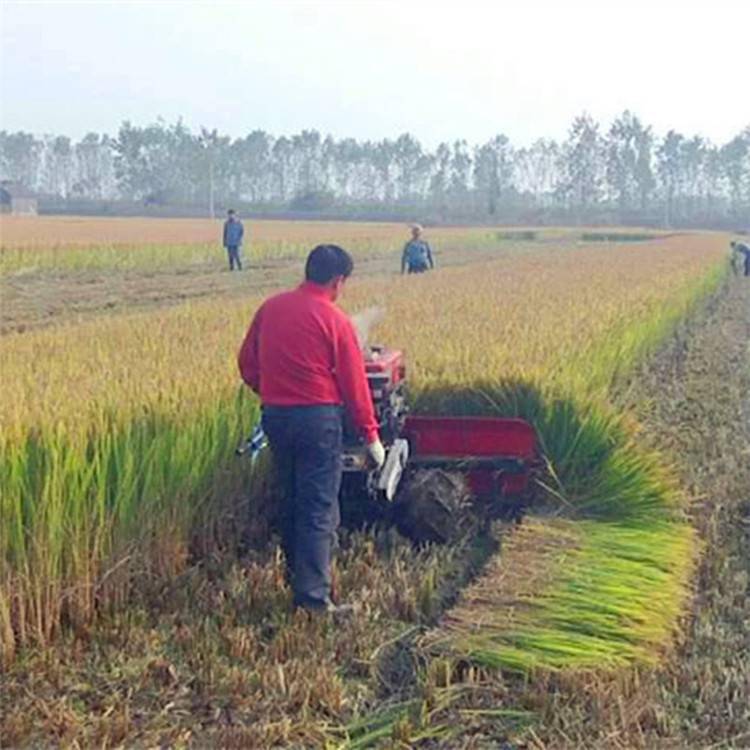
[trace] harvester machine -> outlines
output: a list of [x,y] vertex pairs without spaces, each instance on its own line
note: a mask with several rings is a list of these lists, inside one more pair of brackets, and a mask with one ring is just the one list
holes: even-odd
[[[438,416],[408,414],[405,358],[401,351],[380,346],[365,346],[363,350],[367,377],[386,455],[382,469],[372,467],[365,444],[350,427],[345,429],[342,484],[340,497],[342,521],[346,527],[383,520],[394,523],[401,532],[416,541],[447,542],[460,526],[459,517],[471,506],[481,505],[501,513],[503,509],[516,509],[527,493],[531,471],[539,461],[535,431],[525,420],[510,418]],[[265,443],[259,427],[238,452],[256,455]]]

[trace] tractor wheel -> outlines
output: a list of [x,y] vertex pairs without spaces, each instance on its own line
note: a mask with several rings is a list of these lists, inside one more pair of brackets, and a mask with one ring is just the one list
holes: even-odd
[[452,474],[439,469],[416,471],[404,481],[391,508],[391,519],[401,534],[418,543],[431,542],[448,543],[462,536],[475,522],[470,509],[470,495],[462,475]]

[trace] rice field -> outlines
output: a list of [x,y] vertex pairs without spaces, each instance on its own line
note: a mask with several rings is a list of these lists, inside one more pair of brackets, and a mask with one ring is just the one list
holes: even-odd
[[[214,219],[85,217],[36,216],[30,217],[4,215],[0,219],[4,247],[32,247],[44,249],[52,247],[78,248],[111,245],[130,247],[141,245],[165,246],[214,243],[220,239],[223,216]],[[360,239],[371,241],[390,239],[395,235],[404,233],[404,225],[398,223],[374,222],[294,221],[252,219],[248,227],[251,240],[314,244],[335,238],[351,242]]]
[[[28,217],[0,215],[0,275],[52,271],[155,269],[169,267],[199,267],[212,264],[221,253],[221,235],[222,219],[89,218],[41,216]],[[408,224],[373,222],[246,220],[247,231],[242,252],[248,260],[273,261],[303,258],[310,247],[322,242],[336,242],[360,258],[399,253],[408,235]],[[586,242],[586,231],[554,228],[533,231],[508,228],[444,226],[430,228],[429,237],[434,248],[459,245],[466,249],[482,248],[528,240],[551,242],[569,238]],[[634,237],[640,242],[659,233],[639,234],[637,230],[618,230],[617,237]]]
[[[405,746],[452,732],[429,719],[457,691],[493,671],[535,679],[542,673],[607,672],[660,663],[672,648],[700,547],[684,513],[684,496],[667,455],[646,446],[634,418],[614,407],[611,397],[618,383],[661,344],[678,323],[719,287],[726,273],[724,237],[693,234],[651,241],[557,247],[553,238],[528,252],[408,278],[377,276],[349,281],[344,304],[351,312],[376,303],[387,311],[375,337],[407,351],[413,410],[420,412],[520,416],[535,424],[547,464],[533,512],[518,529],[493,527],[483,539],[465,539],[453,547],[416,550],[386,531],[349,537],[337,562],[337,586],[348,599],[361,605],[360,615],[341,634],[293,617],[278,555],[271,546],[237,559],[234,551],[249,526],[262,538],[270,491],[263,467],[254,473],[232,455],[238,440],[257,418],[258,405],[239,383],[234,354],[259,299],[211,300],[162,310],[120,315],[0,337],[2,363],[0,505],[2,573],[0,579],[0,657],[14,670],[35,652],[54,653],[55,644],[126,631],[141,642],[138,668],[167,691],[179,687],[167,657],[191,665],[202,688],[224,695],[242,721],[182,737],[185,720],[149,719],[149,739],[170,743],[219,743],[224,746],[365,747],[398,740]],[[337,240],[363,251],[397,239],[392,226],[376,237],[363,226]],[[78,741],[117,744],[117,735],[94,722],[69,732]],[[318,239],[304,225],[292,240],[263,224],[268,241],[307,247]],[[177,608],[149,615],[148,590],[169,590]],[[406,640],[422,665],[417,675],[389,652]],[[529,717],[498,707],[497,726],[521,727]],[[129,228],[111,246],[127,256],[140,228]],[[87,656],[56,669],[93,669]],[[92,248],[62,248],[48,252],[86,255]],[[485,230],[473,230],[478,242],[500,241]],[[120,741],[135,730],[131,718]],[[20,253],[3,270],[21,265]]]
[[[135,247],[140,245],[165,246],[215,243],[219,239],[223,217],[214,219],[85,217],[0,215],[0,245],[4,248],[25,248],[46,249],[64,247],[72,249],[105,246]],[[391,222],[300,221],[251,219],[241,216],[248,225],[250,241],[293,243],[309,246],[328,240],[351,244],[361,240],[374,243],[404,236],[406,224]],[[590,232],[585,227],[574,230],[565,227],[537,229],[506,227],[494,228],[451,227],[430,227],[431,238],[459,232],[485,231],[494,233],[498,239],[534,239],[536,235],[556,238],[573,233],[579,234],[585,239]],[[635,236],[643,240],[665,233],[656,230],[643,231],[636,228],[618,228],[607,234],[601,234],[595,239],[606,240],[610,235],[615,238]]]
[[[222,253],[221,242],[222,220],[164,219],[81,219],[73,217],[24,217],[0,216],[0,274],[35,272],[41,270],[73,271],[111,269],[156,269],[175,266],[200,267],[214,263]],[[303,222],[252,220],[248,224],[243,251],[246,260],[273,261],[303,258],[310,247],[321,242],[338,242],[359,257],[370,257],[399,252],[408,236],[408,228],[405,224],[309,221]],[[497,241],[497,231],[489,229],[446,227],[431,230],[431,238],[435,245],[460,242],[467,247],[482,247]]]

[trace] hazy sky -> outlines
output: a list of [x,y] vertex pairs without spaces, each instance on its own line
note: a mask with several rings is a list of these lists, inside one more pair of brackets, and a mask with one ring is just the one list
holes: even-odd
[[628,107],[662,133],[671,127],[724,142],[750,123],[750,0],[648,1],[637,0],[458,2],[391,0],[198,2],[180,0],[53,2],[0,0],[2,107],[1,128],[80,136],[90,130],[114,134],[124,118],[143,125],[161,117],[170,122],[181,116],[193,129],[203,125],[237,136],[259,127],[277,135],[312,128],[335,135],[377,139],[409,131],[429,145],[462,137],[476,143],[501,131],[521,145],[541,136],[563,137],[572,117],[584,110],[605,122]]

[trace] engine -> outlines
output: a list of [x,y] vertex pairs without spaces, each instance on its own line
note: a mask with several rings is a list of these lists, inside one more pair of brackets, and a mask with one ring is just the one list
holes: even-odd
[[[401,351],[379,346],[369,346],[365,351],[365,368],[381,439],[387,450],[402,433],[407,412],[405,385],[406,370],[404,356]],[[365,471],[367,467],[365,446],[351,425],[347,425],[345,432],[344,449],[344,471]]]
[[375,470],[370,463],[364,442],[351,425],[346,425],[344,438],[342,487],[340,496],[342,517],[345,525],[357,525],[376,520],[394,497],[408,459],[408,443],[402,436],[407,410],[404,354],[400,351],[379,346],[371,346],[364,349],[365,368],[381,440],[386,450],[386,461],[381,471]]

